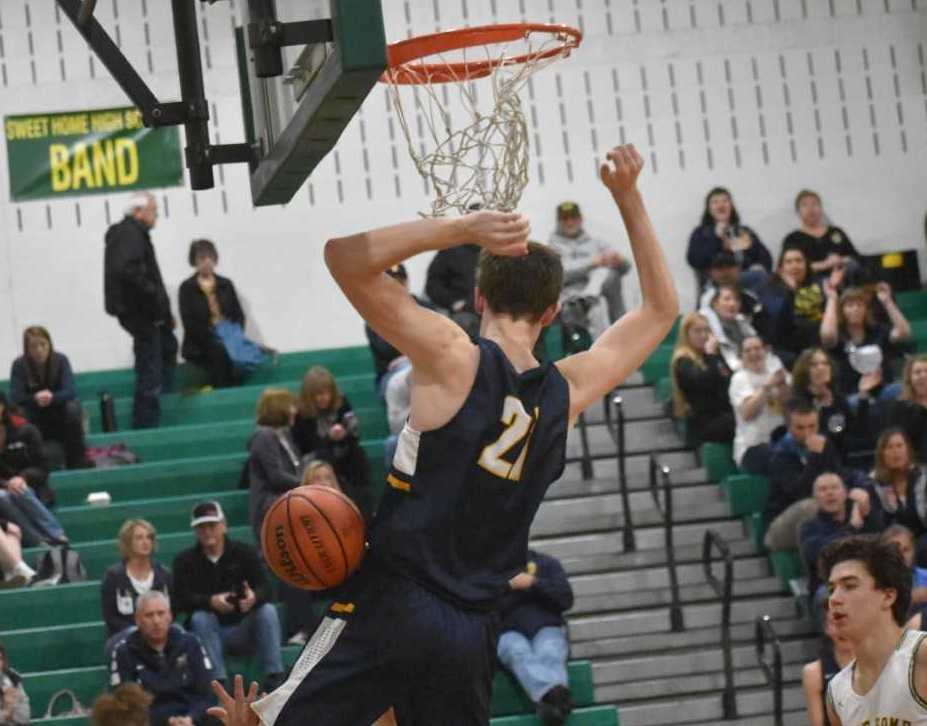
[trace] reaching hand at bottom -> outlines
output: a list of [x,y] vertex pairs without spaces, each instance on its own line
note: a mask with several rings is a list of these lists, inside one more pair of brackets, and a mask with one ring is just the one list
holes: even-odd
[[234,679],[234,697],[230,696],[219,682],[213,680],[212,687],[219,701],[219,706],[210,708],[206,713],[218,719],[226,726],[260,726],[260,720],[250,705],[257,699],[258,685],[255,681],[251,683],[247,695],[244,691],[244,683],[241,675],[236,675]]

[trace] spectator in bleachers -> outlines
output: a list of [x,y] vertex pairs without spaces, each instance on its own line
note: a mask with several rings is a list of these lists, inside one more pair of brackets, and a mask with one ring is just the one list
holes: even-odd
[[359,437],[359,421],[347,398],[341,393],[333,375],[325,367],[315,366],[305,374],[297,405],[297,415],[293,429],[293,436],[301,454],[329,461],[334,467],[340,481],[344,483],[362,512],[368,517],[372,514],[369,487],[370,478],[369,465]]
[[[407,357],[402,355],[397,349],[384,339],[365,323],[365,331],[373,358],[376,377],[375,382],[378,394],[381,399],[385,399],[386,391],[390,378],[411,365]],[[399,282],[407,291],[409,283],[407,271],[403,263],[387,269],[386,274]],[[432,307],[429,303],[415,295],[411,295],[419,304],[428,307]]]
[[783,408],[790,394],[789,377],[778,357],[772,354],[759,336],[751,336],[744,339],[741,345],[741,358],[742,366],[731,378],[729,389],[730,402],[735,414],[736,425],[733,454],[738,467],[747,473],[765,475],[769,474],[770,442],[773,432],[783,425]]
[[927,355],[917,355],[908,359],[904,368],[901,393],[898,399],[890,404],[885,417],[885,425],[891,427],[899,427],[904,430],[917,453],[918,458],[922,459],[927,452]]
[[726,250],[718,253],[714,258],[709,269],[709,277],[699,299],[698,310],[704,310],[710,308],[713,300],[721,287],[725,286],[737,288],[740,298],[740,307],[738,312],[755,327],[759,329],[763,325],[755,318],[763,318],[765,324],[765,317],[762,304],[757,294],[749,289],[741,287],[739,283],[739,275],[740,269],[736,256],[731,252]]
[[898,428],[888,428],[881,433],[876,443],[874,468],[872,476],[876,484],[876,492],[885,513],[886,525],[901,524],[911,530],[919,540],[927,531],[927,471],[917,463],[912,445],[903,430]]
[[912,616],[923,611],[927,603],[927,569],[916,566],[916,542],[913,532],[902,524],[892,524],[881,533],[883,541],[895,544],[898,548],[907,566],[911,569],[912,575],[911,607],[910,612]]
[[45,505],[53,501],[53,491],[48,485],[48,472],[44,460],[41,435],[35,427],[10,413],[5,395],[0,391],[0,517],[15,523],[21,531],[23,544],[28,547],[45,544],[63,544],[67,542],[63,527]]
[[20,587],[32,583],[37,573],[23,561],[21,540],[22,536],[20,528],[14,523],[0,517],[0,569],[2,576],[0,580],[0,589]]
[[121,685],[111,693],[104,693],[95,700],[92,707],[90,717],[91,726],[150,726],[149,711],[153,698],[142,689],[137,683],[129,682]]
[[572,298],[583,298],[588,304],[586,326],[594,338],[625,313],[625,306],[622,293],[622,279],[631,269],[630,262],[605,241],[591,237],[585,230],[579,204],[567,200],[556,207],[557,225],[549,240],[549,246],[560,255],[564,271],[564,283],[561,299]]
[[770,463],[770,489],[765,518],[769,525],[765,538],[765,547],[774,551],[793,549],[797,546],[797,530],[801,523],[815,515],[818,507],[812,497],[813,483],[822,473],[842,471],[840,457],[833,443],[819,433],[819,418],[814,406],[806,400],[794,398],[786,406],[787,433],[777,440],[772,448]]
[[153,557],[156,547],[156,530],[151,523],[143,519],[129,519],[121,526],[117,538],[117,544],[121,558],[120,562],[109,567],[103,575],[101,586],[101,608],[103,620],[107,630],[107,639],[104,645],[104,660],[109,661],[116,646],[135,629],[135,616],[136,603],[139,596],[154,589],[169,595],[172,589],[172,577],[169,571]]
[[398,443],[399,436],[409,417],[411,408],[411,380],[412,369],[409,367],[393,377],[386,389],[386,404],[389,435],[384,442],[384,467],[388,471],[392,465],[393,460]]
[[152,428],[160,425],[160,395],[173,385],[178,345],[173,332],[175,322],[149,233],[155,225],[158,213],[156,201],[150,193],[139,192],[132,195],[125,211],[125,218],[108,228],[105,239],[104,289],[106,313],[117,317],[121,326],[132,336],[136,375],[133,414],[133,428]]
[[83,413],[77,397],[71,366],[67,357],[54,349],[49,333],[44,327],[35,326],[25,329],[23,336],[23,355],[13,361],[10,376],[10,396],[12,403],[18,406],[30,422],[37,427],[46,442],[56,441],[63,447],[67,468],[85,468],[87,464],[83,425]]
[[674,414],[678,419],[689,419],[691,428],[701,441],[728,443],[733,442],[735,421],[728,394],[731,372],[718,352],[718,346],[705,317],[698,313],[689,313],[682,321],[670,364]]
[[448,316],[472,336],[479,333],[479,317],[476,312],[474,293],[476,281],[476,271],[480,250],[477,244],[465,244],[439,251],[432,259],[427,270],[425,292],[432,304],[447,311]]
[[783,242],[783,247],[796,247],[802,249],[810,263],[813,274],[819,276],[827,276],[835,269],[842,267],[847,269],[850,277],[854,278],[860,267],[861,257],[845,232],[840,228],[829,224],[823,212],[821,198],[816,192],[805,189],[799,192],[795,201],[795,209],[800,219],[800,228],[787,235]]
[[215,679],[226,680],[225,652],[235,655],[258,655],[265,675],[265,690],[271,690],[282,682],[281,635],[277,611],[269,601],[269,585],[256,547],[228,538],[224,512],[217,501],[203,501],[193,508],[191,526],[195,531],[198,544],[176,555],[173,566],[175,604],[177,612],[190,613],[189,628],[200,638],[213,665]]
[[566,664],[569,653],[569,644],[564,613],[572,607],[574,598],[572,588],[562,565],[556,558],[529,549],[527,568],[509,581],[510,590],[503,598],[499,608],[500,618],[497,654],[500,661],[517,679],[536,707],[542,723],[548,726],[559,726],[566,722],[572,710],[572,702],[568,684]]
[[817,574],[818,557],[825,546],[836,540],[856,534],[878,534],[883,528],[882,514],[869,487],[861,486],[848,487],[837,472],[825,472],[816,478],[813,485],[813,493],[816,509],[814,517],[802,523],[799,533],[799,546],[809,577],[809,592],[816,597],[821,584]]
[[110,687],[115,688],[125,683],[136,682],[153,698],[149,713],[151,726],[212,726],[217,722],[205,713],[214,703],[210,684],[213,676],[210,660],[200,642],[194,635],[172,626],[173,619],[170,600],[162,591],[152,590],[138,597],[135,615],[137,629],[116,647],[110,666]]
[[858,385],[857,408],[853,410],[839,389],[837,370],[833,361],[824,349],[817,347],[805,350],[795,362],[793,369],[793,388],[795,396],[809,400],[818,412],[819,420],[819,430],[832,441],[843,458],[854,452],[872,449],[872,436],[869,428],[870,414],[870,400],[873,388],[878,382],[877,376],[862,376]]
[[775,274],[760,291],[760,297],[768,323],[768,339],[787,367],[791,368],[792,363],[804,349],[820,344],[820,327],[825,305],[824,286],[810,274],[806,257],[803,250],[784,246],[780,254]]
[[879,386],[872,391],[881,402],[893,400],[899,395],[901,386],[893,382],[893,360],[899,344],[911,337],[910,325],[892,298],[891,288],[885,283],[878,283],[876,296],[888,314],[890,325],[875,323],[870,297],[862,288],[847,288],[840,296],[832,284],[826,284],[827,303],[820,330],[822,345],[832,350],[840,372],[839,384],[841,391],[855,408],[861,378],[868,375],[877,379]]
[[10,666],[4,646],[0,642],[0,726],[29,726],[31,717],[31,711],[29,699],[24,687],[22,677]]
[[294,440],[291,428],[296,418],[296,397],[286,389],[268,388],[263,391],[257,404],[256,415],[257,428],[248,442],[249,458],[248,462],[249,496],[249,520],[258,540],[265,514],[273,502],[282,494],[299,485],[303,471],[299,448]]
[[721,187],[715,187],[708,193],[700,225],[692,233],[688,244],[687,257],[688,262],[698,275],[700,289],[707,277],[711,262],[719,252],[726,250],[734,253],[740,268],[739,285],[757,291],[768,279],[772,264],[770,253],[752,229],[742,224],[729,191]]
[[207,370],[209,384],[215,387],[226,387],[240,383],[249,371],[267,361],[270,357],[264,348],[244,336],[245,316],[233,283],[227,278],[214,273],[219,257],[215,244],[207,239],[196,239],[190,245],[188,261],[197,271],[181,284],[179,292],[179,309],[184,328],[184,336],[181,352],[186,360]]
[[[804,666],[802,672],[802,685],[805,697],[809,726],[829,726],[826,714],[826,699],[829,682],[854,659],[853,648],[845,637],[840,635],[832,615],[827,613],[825,621],[824,635],[821,641],[818,659]],[[825,600],[823,608],[827,609]]]
[[748,337],[756,335],[756,331],[741,311],[741,298],[739,290],[736,286],[723,285],[717,289],[709,307],[699,311],[708,321],[713,337],[717,342],[719,353],[723,358],[728,368],[732,371],[738,370],[741,364],[739,353],[742,342]]
[[336,472],[330,463],[326,461],[316,460],[309,463],[305,470],[302,478],[301,485],[306,486],[320,486],[330,488],[340,492],[344,491],[338,480]]

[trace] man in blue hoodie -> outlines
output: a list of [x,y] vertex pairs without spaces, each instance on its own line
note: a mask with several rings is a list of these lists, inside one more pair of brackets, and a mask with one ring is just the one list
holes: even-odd
[[564,613],[573,606],[573,593],[563,567],[557,559],[529,549],[529,560],[524,571],[515,576],[510,582],[510,591],[503,599],[500,609],[500,636],[497,647],[498,658],[508,670],[512,672],[536,706],[543,726],[561,726],[571,714],[572,702],[568,687],[566,666],[569,650]]

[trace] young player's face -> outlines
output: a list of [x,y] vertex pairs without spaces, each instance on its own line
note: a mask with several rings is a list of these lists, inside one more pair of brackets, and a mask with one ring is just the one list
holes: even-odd
[[875,581],[861,561],[849,560],[837,564],[832,570],[828,581],[829,601],[829,611],[833,616],[836,633],[854,642],[860,641],[867,635],[888,623],[894,622],[891,607],[895,599],[894,590],[880,590],[876,588]]

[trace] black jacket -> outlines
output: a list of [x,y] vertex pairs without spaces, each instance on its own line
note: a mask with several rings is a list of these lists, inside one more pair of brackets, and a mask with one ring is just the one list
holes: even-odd
[[[207,297],[200,288],[195,273],[181,284],[179,292],[179,308],[184,330],[184,336],[181,353],[186,360],[195,360],[203,356],[213,334]],[[222,316],[229,321],[245,326],[245,316],[240,304],[234,285],[230,279],[215,274],[216,296]]]
[[690,357],[680,356],[673,365],[672,372],[676,379],[677,384],[690,409],[691,416],[697,427],[699,422],[704,422],[732,412],[728,391],[732,373],[719,355],[704,355],[705,368],[699,367]]
[[248,442],[249,458],[248,463],[249,485],[249,519],[255,534],[259,537],[264,517],[271,504],[282,494],[300,485],[302,474],[302,468],[298,456],[298,450],[288,430],[282,433],[290,447],[289,452],[283,445],[277,430],[268,426],[259,426]]
[[870,497],[870,511],[868,516],[864,518],[862,528],[856,529],[849,523],[854,501],[848,498],[846,502],[844,521],[838,521],[831,515],[825,512],[819,511],[816,517],[803,523],[800,528],[799,537],[800,550],[809,574],[809,589],[813,593],[820,581],[817,575],[817,563],[819,555],[826,545],[851,535],[860,534],[878,534],[883,529],[883,519],[877,496],[869,487],[864,487]]
[[18,426],[10,424],[6,426],[6,441],[4,446],[0,447],[0,487],[5,487],[6,481],[20,475],[35,492],[43,503],[50,506],[54,503],[54,492],[48,483],[49,475],[48,465],[43,452],[43,440],[40,432],[34,425],[26,423]]
[[218,723],[205,713],[215,703],[211,691],[212,667],[199,640],[195,636],[176,627],[171,627],[162,657],[143,640],[140,631],[136,630],[117,646],[111,665],[111,688],[127,682],[136,682],[155,699],[149,709],[151,726],[166,726],[170,717],[187,715],[199,726]]
[[126,217],[108,229],[105,238],[104,279],[105,310],[130,327],[135,325],[165,323],[171,320],[170,302],[165,288],[148,229],[132,217]]
[[767,521],[771,520],[795,502],[812,496],[814,480],[822,473],[833,472],[841,475],[849,488],[850,478],[843,469],[838,452],[832,441],[828,438],[821,453],[812,453],[803,447],[798,446],[790,434],[786,434],[774,445],[770,463],[771,483],[769,500],[767,504]]
[[437,253],[429,265],[426,278],[426,293],[432,303],[440,307],[450,309],[456,301],[465,300],[467,310],[472,310],[474,303],[473,298],[476,276],[476,269],[480,251],[480,246],[473,244],[467,244],[443,250]]
[[[215,564],[207,558],[198,544],[181,552],[175,557],[172,569],[174,580],[174,597],[172,602],[175,614],[180,613],[191,614],[198,610],[211,611],[210,599],[212,595],[223,592],[240,593],[246,580],[257,596],[256,608],[268,600],[268,583],[255,546],[233,540],[226,536],[224,553]],[[232,625],[239,623],[245,616],[237,611],[226,614],[215,613],[221,625]]]
[[574,599],[573,592],[563,567],[557,559],[529,549],[528,555],[529,563],[533,563],[536,567],[534,586],[527,590],[511,590],[503,596],[499,609],[500,619],[499,634],[509,631],[516,631],[529,638],[533,637],[541,628],[551,626],[561,626],[565,624],[563,613],[572,607]]
[[[135,624],[134,619],[136,601],[139,595],[128,576],[125,562],[120,562],[109,567],[104,574],[101,586],[101,612],[110,637]],[[169,596],[172,589],[172,576],[164,566],[155,561],[151,563],[154,573],[154,580],[151,589],[163,592]]]

